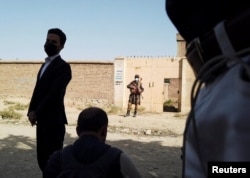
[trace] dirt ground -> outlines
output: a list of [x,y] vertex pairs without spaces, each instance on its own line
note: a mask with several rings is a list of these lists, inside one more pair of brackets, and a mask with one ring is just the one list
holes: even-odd
[[[124,118],[122,114],[109,114],[109,132],[107,138],[107,143],[117,147],[121,149],[131,157],[141,174],[145,178],[177,178],[181,177],[181,166],[180,151],[182,143],[182,136],[184,129],[186,118],[186,114],[182,115],[179,113],[164,113],[160,114],[144,113],[139,113],[137,117],[128,117]],[[41,177],[41,173],[37,164],[36,157],[35,127],[30,126],[25,115],[27,110],[19,111],[23,117],[19,120],[0,118],[0,178],[37,178]],[[75,130],[76,121],[80,110],[73,108],[67,107],[67,115],[70,124],[66,126],[65,145],[72,143],[77,137]],[[27,104],[28,100],[23,98],[0,98],[0,111],[4,110],[7,106],[3,101],[10,101]]]

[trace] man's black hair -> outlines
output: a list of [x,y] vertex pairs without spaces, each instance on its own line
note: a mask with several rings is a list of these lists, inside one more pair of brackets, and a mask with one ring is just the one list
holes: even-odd
[[66,41],[66,35],[65,34],[61,29],[57,28],[52,28],[50,29],[49,29],[47,34],[51,34],[50,33],[58,35],[60,38],[60,44],[64,46],[64,45]]
[[78,119],[77,125],[78,129],[79,132],[86,131],[91,131],[98,132],[101,128],[102,126],[107,125],[108,125],[108,119],[107,115],[105,111],[97,107],[90,107],[86,109],[85,109],[79,114]]

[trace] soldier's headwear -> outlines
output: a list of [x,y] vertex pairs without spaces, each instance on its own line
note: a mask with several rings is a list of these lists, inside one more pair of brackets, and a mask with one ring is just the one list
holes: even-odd
[[134,78],[139,78],[139,75],[137,73]]

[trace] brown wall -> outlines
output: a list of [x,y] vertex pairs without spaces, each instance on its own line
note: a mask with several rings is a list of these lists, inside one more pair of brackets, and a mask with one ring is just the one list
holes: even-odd
[[89,62],[72,62],[70,63],[72,70],[72,80],[69,85],[68,90],[67,97],[72,99],[76,101],[91,102],[95,102],[113,104],[114,102],[113,96],[114,90],[114,67],[113,62],[106,62],[108,63],[102,62],[103,63],[95,62],[97,63]]
[[[113,87],[114,73],[114,67],[113,62],[69,62],[71,66],[72,72],[72,79],[67,89],[66,98],[74,101],[75,102],[87,102],[107,103],[111,104],[114,102],[113,99],[114,85]],[[11,61],[0,61],[0,96],[25,97],[29,98],[31,97],[36,80],[37,73],[42,63],[43,62],[33,62],[27,61],[23,62]]]
[[184,57],[186,54],[186,43],[183,37],[178,33],[176,34],[177,48],[177,56],[180,57]]
[[169,99],[174,101],[178,101],[179,91],[179,85],[180,81],[179,83],[179,78],[172,78],[171,80],[170,78],[170,83],[168,89],[168,97]]
[[36,74],[38,71],[40,67],[41,63],[37,62],[38,63],[28,62],[30,63],[20,62],[0,62],[0,95],[4,96],[25,97],[30,97],[34,87],[36,79]]
[[[124,76],[122,84],[119,89],[115,84],[118,77],[114,75],[115,71],[115,62],[111,61],[88,62],[70,61],[72,72],[72,79],[68,87],[65,99],[67,104],[83,108],[90,105],[109,106],[113,104],[124,109],[126,109],[129,92],[126,87],[127,83],[131,81],[136,73],[139,73],[143,78],[143,83],[145,90],[143,97],[142,105],[147,111],[158,112],[163,112],[163,103],[168,100],[178,101],[178,110],[186,112],[190,110],[190,91],[194,80],[194,76],[190,67],[185,58],[179,59],[168,58],[160,59],[156,58],[150,59],[135,58],[137,59],[125,59],[129,61],[129,65],[124,63]],[[21,97],[30,98],[32,94],[35,85],[37,73],[43,62],[25,61],[0,61],[0,97],[5,97],[9,96],[14,97]],[[170,79],[170,83],[165,85],[163,81],[166,78]],[[151,72],[147,72],[146,69],[154,67]],[[121,100],[119,104],[117,105],[117,99]],[[154,88],[151,87],[154,82]]]
[[[142,78],[142,82],[144,89],[143,95],[143,99],[141,105],[146,111],[153,112],[163,112],[164,102],[170,100],[178,103],[179,79],[179,62],[180,58],[174,57],[151,57],[153,56],[145,57],[138,57],[134,56],[132,57],[120,57],[115,59],[115,79],[118,81],[115,81],[115,91],[114,95],[115,99],[115,105],[121,107],[126,111],[127,105],[128,97],[130,93],[126,86],[130,82],[134,79],[134,74],[139,74]],[[170,83],[166,82],[169,78]]]

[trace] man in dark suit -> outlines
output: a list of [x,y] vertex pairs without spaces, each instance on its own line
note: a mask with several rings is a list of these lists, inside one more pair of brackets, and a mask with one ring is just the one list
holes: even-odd
[[64,104],[64,98],[67,86],[71,79],[71,68],[69,64],[63,60],[59,54],[64,47],[66,40],[66,36],[63,31],[57,28],[53,28],[48,30],[46,42],[45,41],[44,49],[48,56],[45,60],[45,63],[41,67],[39,71],[37,76],[37,80],[30,103],[27,116],[32,126],[36,124],[37,151],[37,157],[39,166],[42,172],[43,172],[48,160],[50,155],[55,151],[61,149],[63,146],[65,131],[65,124],[67,124],[67,121]]

